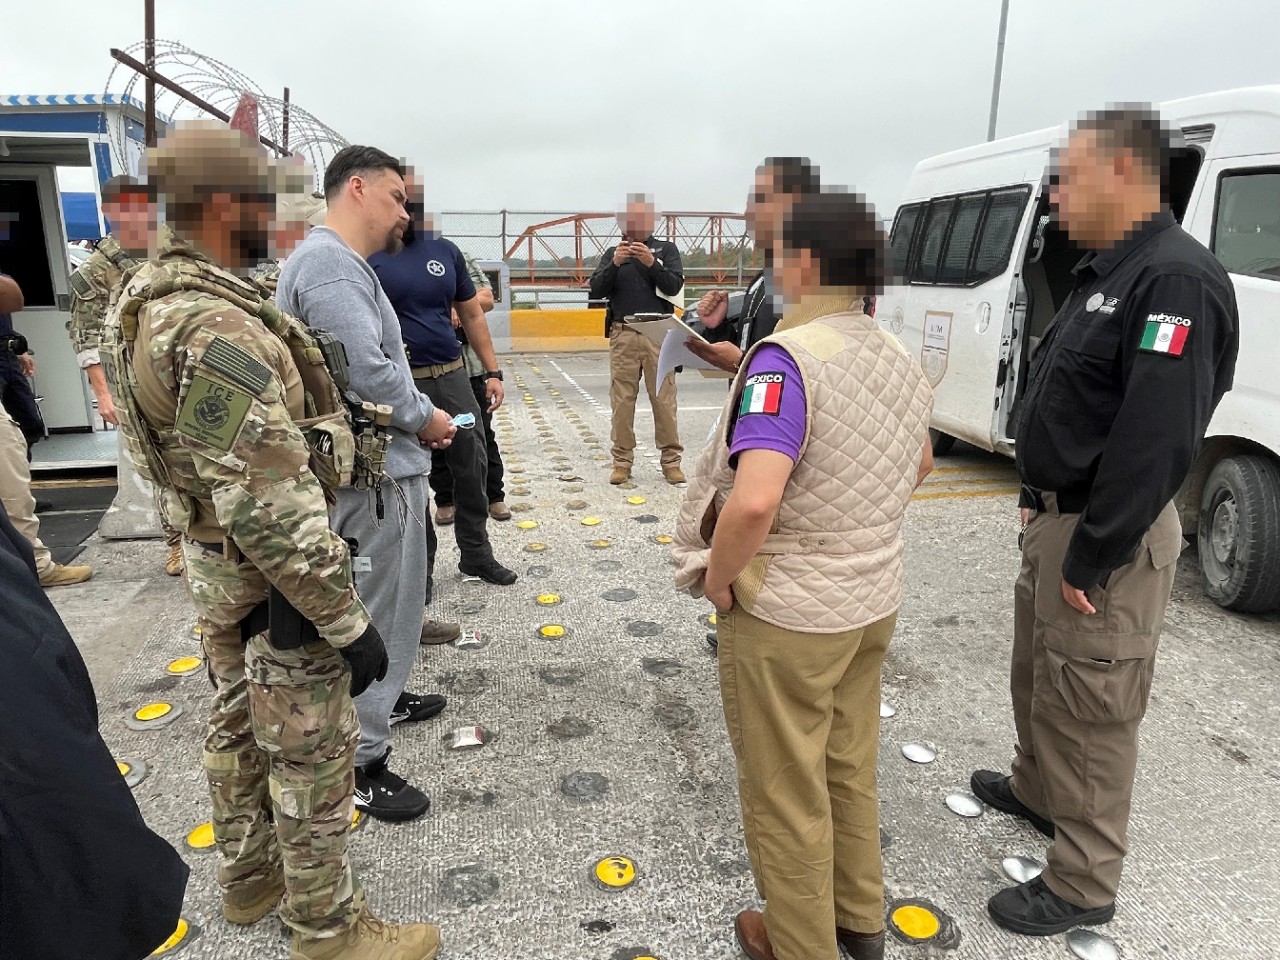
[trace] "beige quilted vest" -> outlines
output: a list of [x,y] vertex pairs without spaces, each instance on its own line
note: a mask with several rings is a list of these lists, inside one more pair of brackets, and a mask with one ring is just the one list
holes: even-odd
[[[884,618],[899,609],[903,588],[901,524],[922,456],[932,404],[932,391],[918,364],[893,337],[879,328],[849,297],[808,298],[785,317],[769,341],[789,351],[801,371],[807,406],[807,434],[771,531],[762,548],[733,585],[736,598],[745,611],[776,626],[800,632],[831,633],[856,629]],[[674,549],[677,588],[701,597],[716,517],[733,489],[734,471],[729,467],[727,438],[741,394],[741,376],[735,381],[714,438],[701,457],[680,512]],[[750,353],[740,368],[747,370]]]

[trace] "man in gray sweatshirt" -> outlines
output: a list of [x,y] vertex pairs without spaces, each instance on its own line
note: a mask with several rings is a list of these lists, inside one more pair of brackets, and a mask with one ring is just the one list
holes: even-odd
[[358,544],[353,557],[356,587],[387,647],[389,665],[386,677],[355,698],[362,734],[356,757],[355,805],[371,816],[390,821],[410,820],[426,812],[430,804],[425,794],[388,769],[390,726],[396,722],[425,720],[443,711],[446,700],[438,695],[419,696],[404,691],[421,642],[441,642],[458,636],[457,626],[424,621],[423,604],[428,578],[427,540],[433,533],[427,510],[427,479],[431,450],[447,448],[456,430],[449,416],[415,388],[402,342],[399,321],[366,258],[380,250],[398,250],[408,219],[402,165],[390,155],[371,147],[351,146],[340,151],[328,165],[324,183],[328,210],[325,226],[316,228],[284,263],[275,295],[281,310],[337,337],[345,346],[353,391],[364,401],[392,406],[391,439],[384,478],[377,491],[339,489],[330,522],[336,533]]

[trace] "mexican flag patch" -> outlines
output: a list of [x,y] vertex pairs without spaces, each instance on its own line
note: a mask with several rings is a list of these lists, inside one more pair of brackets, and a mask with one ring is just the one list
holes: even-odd
[[1192,320],[1178,316],[1161,313],[1148,315],[1140,349],[1144,351],[1164,354],[1177,357],[1182,355],[1192,324]]
[[766,372],[751,376],[747,379],[742,395],[738,413],[739,417],[751,414],[765,414],[775,416],[780,414],[782,391],[786,375],[780,372]]

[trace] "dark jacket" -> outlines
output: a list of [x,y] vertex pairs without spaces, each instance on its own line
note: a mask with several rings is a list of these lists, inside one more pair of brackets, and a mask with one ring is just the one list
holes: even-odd
[[595,300],[608,299],[605,330],[606,337],[613,322],[620,321],[627,316],[640,313],[673,313],[673,304],[659,296],[657,290],[670,296],[678,293],[684,284],[682,260],[675,244],[649,237],[645,242],[656,258],[653,267],[646,267],[633,257],[620,267],[612,263],[616,246],[609,247],[603,255],[590,280],[590,299]]
[[1044,335],[1032,362],[1017,433],[1016,462],[1023,483],[1034,491],[1054,491],[1064,512],[1081,513],[1064,562],[1063,577],[1071,586],[1085,590],[1106,582],[1110,574],[1133,559],[1140,541],[1185,480],[1218,402],[1232,385],[1238,346],[1238,317],[1232,281],[1214,255],[1181,228],[1166,209],[1130,233],[1127,239],[1108,251],[1088,254],[1076,267],[1073,291]]
[[149,829],[99,732],[95,695],[82,658],[39,583],[30,546],[17,532],[0,506],[0,737],[0,957],[27,960],[141,960],[168,938],[177,927],[189,870],[175,849]]
[[706,332],[706,339],[711,342],[732,342],[745,353],[756,344],[773,333],[782,315],[775,308],[772,284],[767,280],[766,271],[761,270],[746,288],[738,313],[730,312],[719,326]]

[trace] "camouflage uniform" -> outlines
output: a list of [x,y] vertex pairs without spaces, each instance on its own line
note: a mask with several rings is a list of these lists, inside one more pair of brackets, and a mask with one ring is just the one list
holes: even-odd
[[[304,937],[336,936],[349,929],[365,907],[363,893],[350,868],[345,845],[353,813],[354,759],[359,724],[349,692],[350,676],[339,650],[361,636],[371,621],[354,588],[347,546],[328,528],[326,490],[311,467],[311,451],[299,426],[309,406],[300,371],[283,340],[249,310],[262,303],[253,286],[215,267],[201,254],[175,240],[129,280],[107,323],[103,351],[115,395],[124,376],[132,383],[120,415],[141,473],[157,473],[164,514],[184,534],[189,591],[199,616],[209,672],[215,688],[203,759],[211,789],[214,833],[222,856],[218,877],[229,897],[269,882],[283,864],[286,893],[280,912],[285,923]],[[316,627],[322,640],[294,650],[275,650],[264,633],[242,643],[240,622],[267,596],[268,580]],[[145,430],[158,463],[145,463],[135,439]],[[210,282],[195,290],[191,277]]]
[[[125,282],[147,259],[128,256],[113,236],[109,235],[99,241],[94,253],[71,275],[70,284],[72,293],[71,318],[68,329],[80,368],[84,369],[101,364],[100,348],[105,320]],[[161,521],[166,545],[172,548],[181,543],[181,535],[166,522]]]
[[265,298],[274,300],[282,266],[281,260],[271,260],[261,265],[253,274],[250,281]]

